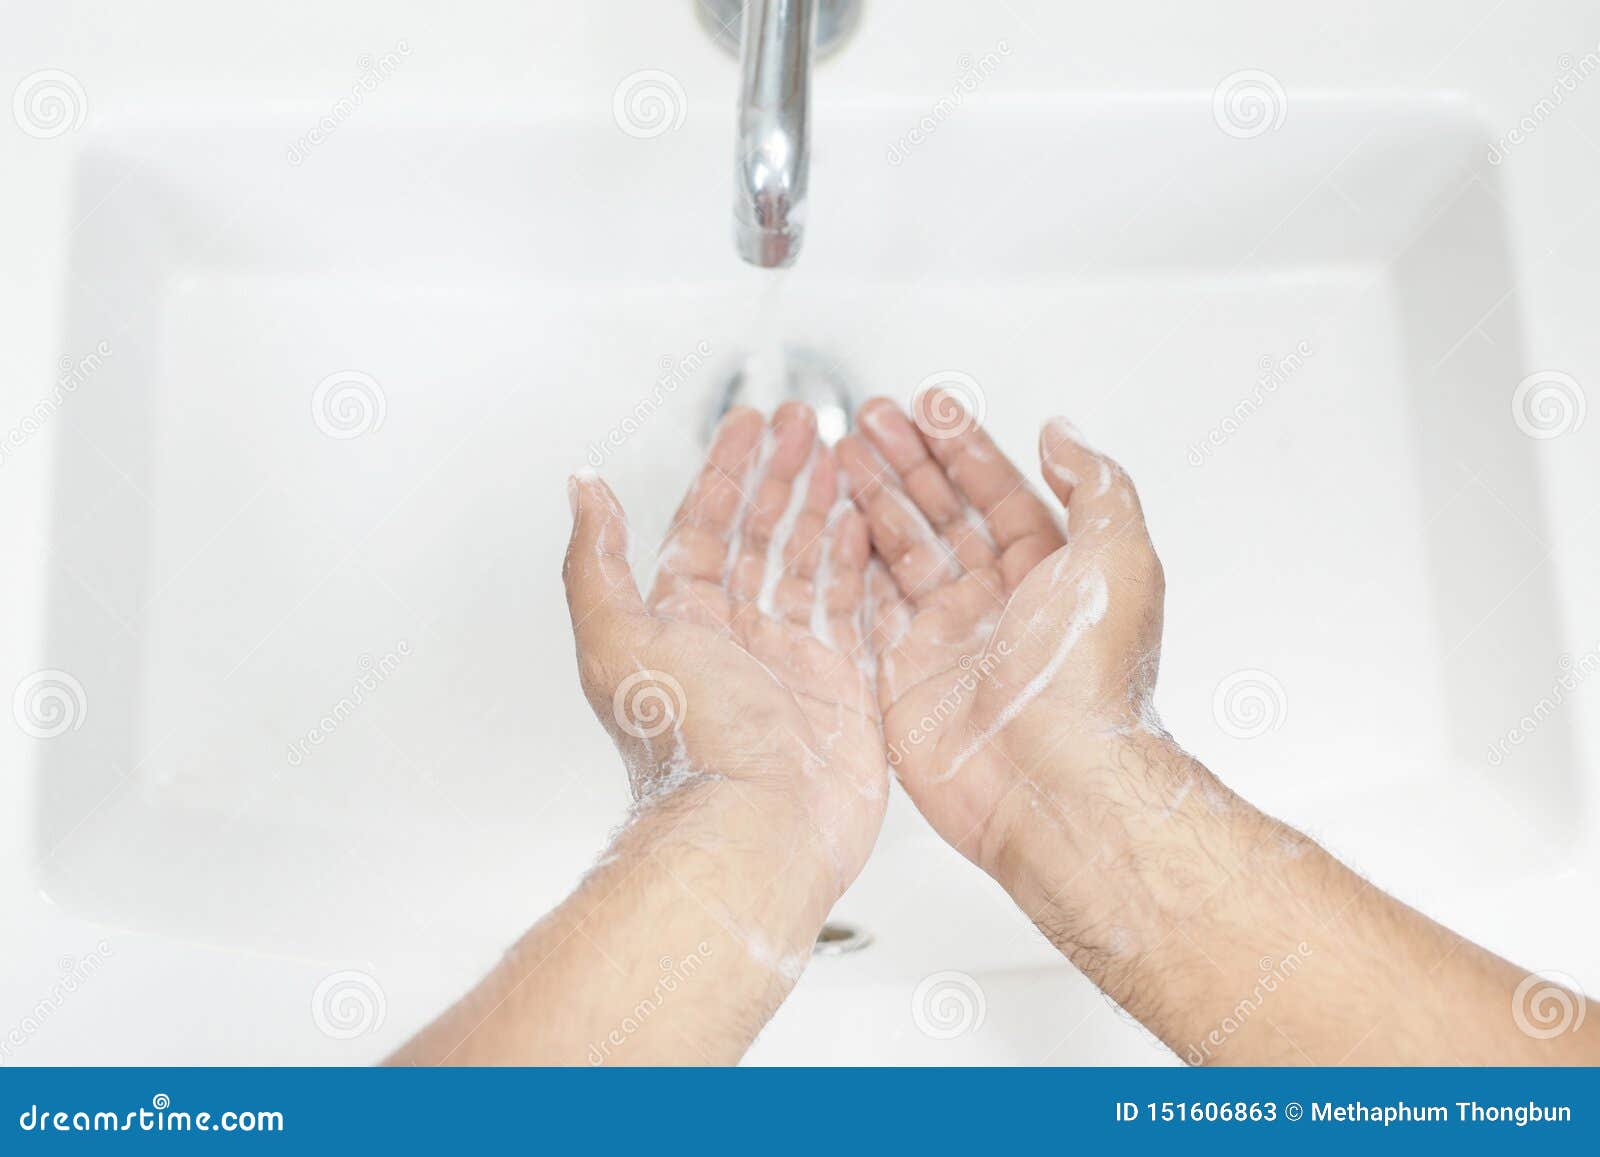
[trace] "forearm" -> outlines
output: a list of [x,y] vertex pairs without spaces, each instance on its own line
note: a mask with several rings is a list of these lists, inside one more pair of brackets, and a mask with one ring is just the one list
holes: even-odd
[[1540,1040],[1521,1029],[1512,1014],[1513,995],[1528,973],[1452,933],[1364,881],[1299,832],[1255,810],[1169,741],[1141,736],[1108,749],[1091,773],[1072,772],[1094,803],[1077,809],[1028,808],[1031,818],[1014,823],[994,872],[1025,911],[1073,962],[1190,1063],[1580,1063],[1600,1059],[1600,1033],[1590,1027]]
[[681,791],[623,829],[597,867],[567,900],[529,931],[475,989],[398,1052],[391,1064],[730,1064],[738,1060],[797,979],[828,909],[827,874],[802,826],[788,834],[771,822],[748,838],[751,802],[738,796],[747,790],[720,782]]

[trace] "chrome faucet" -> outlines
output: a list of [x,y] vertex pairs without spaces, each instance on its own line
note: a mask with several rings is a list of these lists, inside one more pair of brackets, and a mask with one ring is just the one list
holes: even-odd
[[810,78],[815,0],[748,0],[744,16],[738,132],[735,157],[733,217],[736,247],[744,261],[765,268],[786,267],[794,262],[802,242],[808,183]]
[[[733,218],[736,249],[743,260],[762,268],[782,268],[795,262],[803,236],[808,195],[810,86],[813,54],[824,55],[844,39],[859,18],[860,0],[743,0],[742,26],[738,41],[741,57],[738,132],[735,155]],[[733,42],[731,30],[739,21],[740,0],[700,0],[700,10],[725,45]]]

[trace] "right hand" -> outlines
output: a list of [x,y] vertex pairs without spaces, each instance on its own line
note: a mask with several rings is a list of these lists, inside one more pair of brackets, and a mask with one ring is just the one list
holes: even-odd
[[755,411],[740,408],[728,414],[670,529],[654,591],[647,601],[638,590],[627,558],[627,522],[615,495],[596,476],[572,479],[573,533],[564,568],[584,692],[626,759],[635,799],[654,804],[697,787],[731,800],[715,835],[725,843],[769,850],[800,880],[820,861],[820,903],[825,911],[862,868],[882,822],[887,793],[877,706],[869,679],[855,662],[868,542],[860,517],[847,503],[833,510],[837,482],[833,456],[817,443],[814,413],[791,403],[778,409],[770,425]]

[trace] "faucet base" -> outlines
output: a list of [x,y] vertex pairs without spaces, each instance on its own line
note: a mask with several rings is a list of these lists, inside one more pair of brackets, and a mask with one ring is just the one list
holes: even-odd
[[817,414],[819,440],[830,447],[848,432],[858,397],[840,363],[816,350],[802,346],[784,345],[781,349],[781,366],[757,366],[755,356],[744,356],[713,395],[701,437],[706,444],[725,413],[735,405],[751,406],[769,414],[784,401],[801,401],[811,406]]
[[[815,33],[815,51],[817,58],[824,58],[843,46],[858,25],[861,17],[862,0],[816,0]],[[741,49],[741,24],[745,0],[693,0],[702,24],[717,43],[731,55],[737,57]]]

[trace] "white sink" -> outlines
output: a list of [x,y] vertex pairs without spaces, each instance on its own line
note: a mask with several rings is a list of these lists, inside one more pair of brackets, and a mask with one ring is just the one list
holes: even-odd
[[[736,263],[726,225],[732,110],[641,140],[605,121],[385,121],[375,108],[294,166],[298,120],[114,126],[81,153],[75,195],[89,217],[74,238],[67,350],[108,341],[115,354],[59,422],[47,654],[85,688],[82,726],[40,747],[37,862],[48,893],[71,910],[124,927],[336,960],[443,942],[485,961],[571,886],[624,811],[625,777],[578,691],[558,573],[568,520],[562,480],[594,454],[632,512],[641,571],[690,471],[710,394],[760,320],[762,276]],[[863,391],[904,395],[939,370],[972,375],[1003,445],[1030,464],[1039,420],[1065,411],[1138,479],[1171,587],[1160,706],[1173,732],[1247,797],[1315,830],[1408,897],[1559,861],[1583,816],[1567,722],[1555,717],[1497,767],[1487,751],[1550,686],[1560,641],[1530,441],[1510,418],[1507,387],[1525,374],[1510,251],[1485,130],[1465,106],[1439,98],[1299,98],[1282,126],[1252,138],[1221,131],[1209,97],[975,100],[896,165],[886,152],[927,110],[910,104],[822,104],[816,118],[810,234],[779,296],[786,336],[835,356]],[[876,937],[868,950],[818,962],[758,1047],[754,1060],[1156,1061],[1140,1033],[1055,957],[996,889],[939,844],[899,797],[872,864],[838,912]],[[919,980],[946,969],[978,977],[991,1009],[983,1029],[951,1042],[921,1035],[904,1011]],[[436,976],[404,1016],[418,1021],[457,993]],[[619,447],[602,446],[651,397],[663,402]],[[353,711],[336,708],[362,672],[376,672]],[[671,390],[656,389],[664,364],[689,367]],[[1269,365],[1278,384],[1241,412]]]

